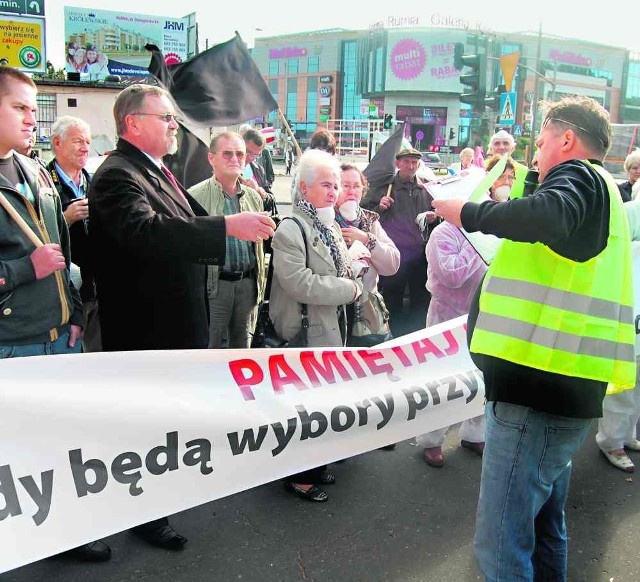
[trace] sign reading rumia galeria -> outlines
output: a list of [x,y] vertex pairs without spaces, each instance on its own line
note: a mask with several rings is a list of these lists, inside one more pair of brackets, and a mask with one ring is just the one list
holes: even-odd
[[4,416],[0,428],[0,573],[127,528],[311,468],[361,453],[482,414],[484,392],[482,378],[468,356],[463,317],[371,349],[278,350],[211,350],[99,353],[3,360],[0,390]]

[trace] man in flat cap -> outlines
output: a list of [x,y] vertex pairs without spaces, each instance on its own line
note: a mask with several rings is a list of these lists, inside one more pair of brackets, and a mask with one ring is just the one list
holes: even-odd
[[[424,328],[429,298],[429,294],[425,287],[427,267],[425,252],[425,244],[420,227],[416,223],[417,214],[428,212],[428,220],[431,224],[436,219],[431,207],[432,197],[425,189],[425,183],[417,174],[422,156],[421,152],[411,147],[401,150],[396,156],[396,173],[391,181],[371,189],[362,202],[362,207],[380,213],[380,223],[401,252],[401,264],[397,273],[389,277],[380,277],[380,287],[390,314],[390,322],[392,333],[396,337]],[[404,299],[407,287],[409,296],[409,310],[404,310]]]

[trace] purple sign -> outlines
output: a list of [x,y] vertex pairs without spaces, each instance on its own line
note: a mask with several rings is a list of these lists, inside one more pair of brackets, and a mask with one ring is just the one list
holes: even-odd
[[304,56],[307,54],[307,50],[305,48],[297,47],[286,47],[282,48],[269,49],[269,59],[294,58]]
[[419,76],[425,68],[426,64],[426,52],[422,44],[416,40],[411,38],[405,38],[396,43],[391,51],[390,58],[390,67],[394,76],[402,80],[410,80]]

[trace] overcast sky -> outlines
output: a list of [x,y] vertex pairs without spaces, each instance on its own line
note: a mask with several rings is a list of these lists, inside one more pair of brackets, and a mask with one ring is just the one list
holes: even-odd
[[[210,45],[232,39],[236,30],[251,47],[256,36],[267,36],[331,28],[365,29],[378,21],[385,21],[390,17],[412,19],[419,19],[420,27],[430,27],[433,18],[440,21],[467,21],[470,27],[499,32],[537,31],[541,24],[543,33],[580,39],[623,47],[640,52],[640,30],[630,1],[610,0],[592,10],[585,3],[568,0],[537,0],[529,2],[498,0],[459,0],[451,3],[451,9],[429,9],[430,5],[446,4],[434,1],[414,2],[415,9],[407,3],[395,13],[391,7],[386,9],[373,8],[381,3],[368,1],[320,0],[313,2],[301,2],[294,0],[245,0],[235,3],[207,0],[181,0],[177,2],[164,0],[45,0],[47,23],[47,57],[57,67],[62,67],[64,62],[64,6],[71,6],[163,16],[180,17],[195,11],[198,17],[201,51],[207,38]],[[603,14],[605,6],[609,14]]]

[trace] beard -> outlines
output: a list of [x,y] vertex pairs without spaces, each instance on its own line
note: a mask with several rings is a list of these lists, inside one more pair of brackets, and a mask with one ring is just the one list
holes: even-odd
[[175,154],[178,150],[178,144],[177,139],[175,136],[171,136],[168,141],[167,150],[167,154],[171,155]]

